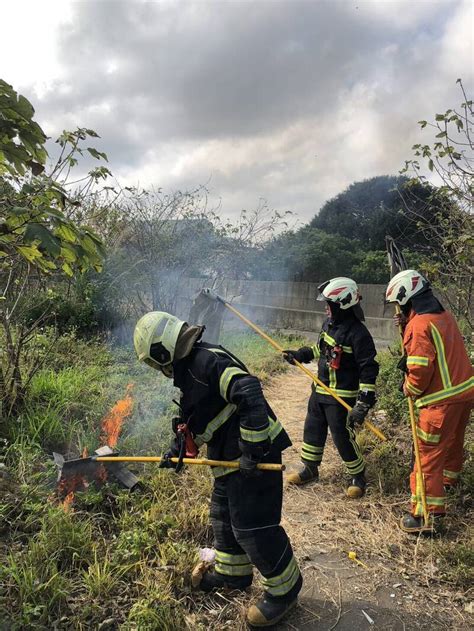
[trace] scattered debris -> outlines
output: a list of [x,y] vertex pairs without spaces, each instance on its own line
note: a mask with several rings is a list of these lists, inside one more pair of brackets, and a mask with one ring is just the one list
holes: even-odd
[[368,566],[358,559],[357,556],[356,552],[352,551],[349,551],[348,554],[348,558],[354,561],[359,565],[365,569],[369,569]]
[[374,625],[375,623],[373,619],[362,609],[361,611],[370,625]]

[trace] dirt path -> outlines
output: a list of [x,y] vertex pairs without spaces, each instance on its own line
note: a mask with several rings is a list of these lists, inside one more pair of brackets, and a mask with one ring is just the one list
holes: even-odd
[[[345,497],[345,475],[338,455],[329,439],[320,472],[321,482],[304,487],[287,487],[285,491],[283,523],[291,539],[302,568],[305,581],[299,608],[287,622],[278,626],[278,630],[322,631],[336,629],[340,631],[434,629],[471,629],[459,593],[436,580],[438,567],[432,540],[416,540],[400,532],[395,522],[406,506],[406,495],[383,497],[373,480],[363,500],[350,500]],[[285,452],[285,462],[290,470],[299,466],[299,449],[301,445],[303,425],[310,388],[307,377],[295,369],[269,380],[265,388],[266,396],[292,438],[294,445]],[[354,550],[366,567],[360,567],[348,558],[348,550]]]

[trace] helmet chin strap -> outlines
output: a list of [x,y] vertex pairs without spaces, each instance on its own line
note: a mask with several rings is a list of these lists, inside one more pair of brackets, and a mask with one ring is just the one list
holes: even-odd
[[164,376],[168,378],[172,378],[173,376],[173,368],[172,364],[170,364],[168,365],[159,367],[160,371],[162,372]]

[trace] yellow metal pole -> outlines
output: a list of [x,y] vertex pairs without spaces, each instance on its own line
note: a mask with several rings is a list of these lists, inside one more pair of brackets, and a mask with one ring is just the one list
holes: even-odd
[[[273,339],[269,336],[261,329],[247,318],[230,304],[220,298],[219,300],[232,312],[240,319],[257,333],[277,350],[281,353],[285,350]],[[353,409],[335,392],[325,384],[311,371],[302,364],[295,360],[295,365],[314,381],[318,385],[322,388],[337,401],[350,412]],[[383,433],[371,423],[368,420],[364,421],[364,425],[378,437],[381,441],[386,441],[387,439]]]
[[[94,461],[101,462],[145,462],[160,463],[164,458],[157,456],[99,456],[93,458]],[[182,462],[187,465],[217,466],[222,467],[236,469],[240,467],[239,461],[226,461],[203,459],[187,458],[183,458]],[[265,471],[284,471],[286,466],[282,464],[266,463],[257,463],[257,469]],[[179,458],[173,457],[168,459],[174,463],[179,463]]]
[[[421,498],[424,524],[425,528],[429,526],[429,519],[427,506],[425,485],[424,476],[422,471],[421,460],[419,449],[415,411],[413,399],[409,396],[407,397],[409,410],[410,422],[414,448],[416,466],[417,470],[416,477],[416,485],[417,493],[420,492]],[[403,343],[403,330],[401,324],[399,324],[399,330],[401,341],[401,347],[402,355],[405,354]],[[397,302],[395,306],[397,315],[401,314],[400,307]]]

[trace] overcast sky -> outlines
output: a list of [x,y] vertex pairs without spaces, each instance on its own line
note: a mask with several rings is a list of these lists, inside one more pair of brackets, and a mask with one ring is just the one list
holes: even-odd
[[415,141],[425,138],[415,122],[460,103],[460,94],[455,82],[459,76],[470,90],[473,86],[473,3],[469,0],[402,0],[225,1],[211,2],[180,0],[161,2],[91,0],[79,2],[37,0],[30,2],[3,0],[0,10],[2,21],[0,76],[34,102],[38,121],[51,137],[68,127],[90,126],[102,136],[100,148],[109,154],[110,166],[122,184],[156,185],[165,189],[189,188],[206,183],[227,216],[257,205],[261,197],[274,209],[295,211],[303,222],[311,218],[325,201],[353,182],[376,175],[397,173]]

